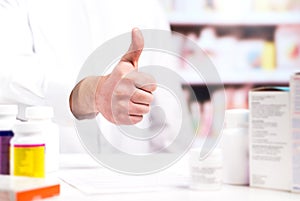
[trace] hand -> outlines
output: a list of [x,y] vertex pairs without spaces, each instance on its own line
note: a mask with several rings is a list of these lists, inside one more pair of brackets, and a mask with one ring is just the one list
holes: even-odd
[[122,58],[110,75],[102,76],[87,77],[77,84],[70,95],[70,107],[72,112],[77,119],[81,119],[92,118],[100,112],[106,119],[115,124],[124,124],[126,125],[138,123],[142,120],[144,114],[148,113],[150,109],[150,103],[152,102],[153,98],[152,92],[156,89],[156,82],[153,77],[146,73],[138,72],[138,60],[144,46],[144,42],[142,34],[139,29],[136,28],[132,30],[132,41],[128,51]]
[[153,77],[146,73],[138,72],[138,61],[144,46],[144,40],[142,34],[139,29],[136,28],[132,30],[132,40],[128,51],[122,58],[115,68],[112,73],[106,76],[93,76],[87,77],[79,82],[73,89],[69,99],[71,111],[77,119],[85,119],[94,118],[99,112],[109,121],[116,124],[124,124],[126,125],[138,123],[143,119],[143,115],[149,112],[150,108],[150,103],[152,102],[153,98],[152,92],[156,89],[156,82]]
[[148,113],[150,109],[150,103],[152,102],[153,98],[152,92],[156,89],[156,82],[152,76],[138,71],[138,60],[144,46],[143,34],[136,28],[132,30],[132,41],[128,51],[122,58],[111,74],[103,79],[98,86],[96,92],[96,107],[106,119],[115,124],[134,124],[140,122],[142,119],[144,114]]

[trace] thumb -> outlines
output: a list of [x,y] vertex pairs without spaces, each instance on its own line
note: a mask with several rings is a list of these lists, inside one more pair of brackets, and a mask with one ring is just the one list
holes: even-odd
[[121,61],[133,63],[132,64],[136,69],[138,66],[138,60],[140,56],[144,46],[144,41],[143,36],[141,32],[138,28],[134,28],[133,30],[132,28],[132,40],[129,48],[125,55],[122,57]]

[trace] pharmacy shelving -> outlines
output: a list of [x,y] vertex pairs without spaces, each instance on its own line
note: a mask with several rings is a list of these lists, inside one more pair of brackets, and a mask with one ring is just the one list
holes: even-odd
[[266,70],[252,69],[254,70],[249,70],[227,71],[220,71],[218,72],[221,82],[218,82],[214,79],[216,75],[209,77],[203,78],[197,74],[192,72],[182,70],[180,73],[181,76],[184,80],[187,83],[195,85],[200,84],[236,84],[240,85],[245,84],[284,84],[288,83],[291,76],[294,72],[300,71],[296,69],[284,69],[268,71]]
[[231,25],[254,26],[276,26],[280,24],[290,24],[295,25],[300,24],[300,12],[294,12],[276,13],[272,12],[262,13],[246,13],[237,15],[233,15],[229,13],[218,14],[213,12],[201,13],[193,13],[189,14],[184,12],[172,12],[168,14],[169,18],[169,22],[173,25],[192,25],[196,26],[207,25],[213,25],[217,26],[219,25],[224,26],[228,25],[233,26]]
[[[168,14],[170,23],[173,31],[182,30],[200,30],[204,27],[221,27],[229,29],[236,28],[242,30],[250,30],[253,32],[264,30],[271,27],[272,28],[267,30],[272,41],[277,27],[283,25],[300,25],[300,12],[288,11],[290,12],[271,12],[259,13],[254,12],[248,13],[248,12],[236,14],[212,12],[189,12],[173,11]],[[300,71],[300,67],[296,69],[285,68],[284,66],[275,69],[271,71],[262,70],[262,69],[243,70],[243,65],[237,70],[231,70],[231,69],[219,71],[219,74],[223,83],[228,84],[287,84],[291,75],[296,71]],[[196,74],[186,71],[182,71],[181,74],[188,83],[195,84],[213,84],[216,82],[208,78],[205,82],[199,78]]]

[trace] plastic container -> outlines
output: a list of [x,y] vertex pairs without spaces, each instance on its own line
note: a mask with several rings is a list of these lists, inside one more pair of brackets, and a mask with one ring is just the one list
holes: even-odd
[[221,189],[222,183],[222,153],[221,149],[214,149],[208,156],[208,157],[203,160],[200,159],[200,153],[201,149],[197,148],[195,148],[190,150],[190,162],[189,160],[190,167],[190,177],[191,179],[190,184],[190,188],[196,190],[217,190]]
[[262,59],[261,64],[262,62],[262,69],[269,70],[274,70],[276,67],[276,53],[275,44],[274,42],[266,41],[264,44],[263,48]]
[[0,105],[0,174],[9,174],[10,167],[9,166],[9,145],[10,141],[13,136],[12,127],[16,120],[16,116],[18,111],[17,105]]
[[248,120],[249,112],[247,109],[233,109],[231,110],[226,110],[225,117],[225,127],[222,134],[222,149],[224,162],[223,163],[223,182],[228,184],[241,185],[249,185],[249,159],[248,154],[249,150],[248,146],[249,146],[248,124]]
[[54,123],[53,123],[51,119],[53,118],[54,114],[53,109],[52,107],[42,106],[35,106],[31,107],[27,107],[25,111],[25,117],[28,121],[29,122],[37,122],[43,124],[43,136],[45,140],[46,152],[45,158],[46,172],[53,172],[58,170],[59,168],[59,130],[58,126]]
[[17,176],[21,176],[36,177],[41,178],[45,177],[45,141],[43,137],[43,128],[44,130],[43,124],[35,122],[18,122],[13,126],[14,137],[10,140],[11,154],[10,161],[11,175]]

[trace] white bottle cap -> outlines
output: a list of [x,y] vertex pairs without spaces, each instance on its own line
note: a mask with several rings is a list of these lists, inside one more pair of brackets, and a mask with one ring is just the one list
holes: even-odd
[[53,108],[48,106],[34,106],[30,107],[27,107],[25,111],[25,118],[28,119],[48,119],[53,117],[54,115]]
[[18,111],[18,109],[17,105],[10,105],[6,104],[8,105],[0,105],[0,114],[1,116],[10,115],[17,115]]
[[44,127],[42,123],[32,122],[22,122],[18,121],[20,122],[15,123],[13,127],[13,129],[12,129],[15,134],[22,133],[26,134],[27,132],[28,134],[31,133],[42,132]]
[[229,109],[231,110],[226,110],[225,115],[225,127],[228,128],[239,128],[243,127],[243,128],[248,126],[249,110],[245,109]]

